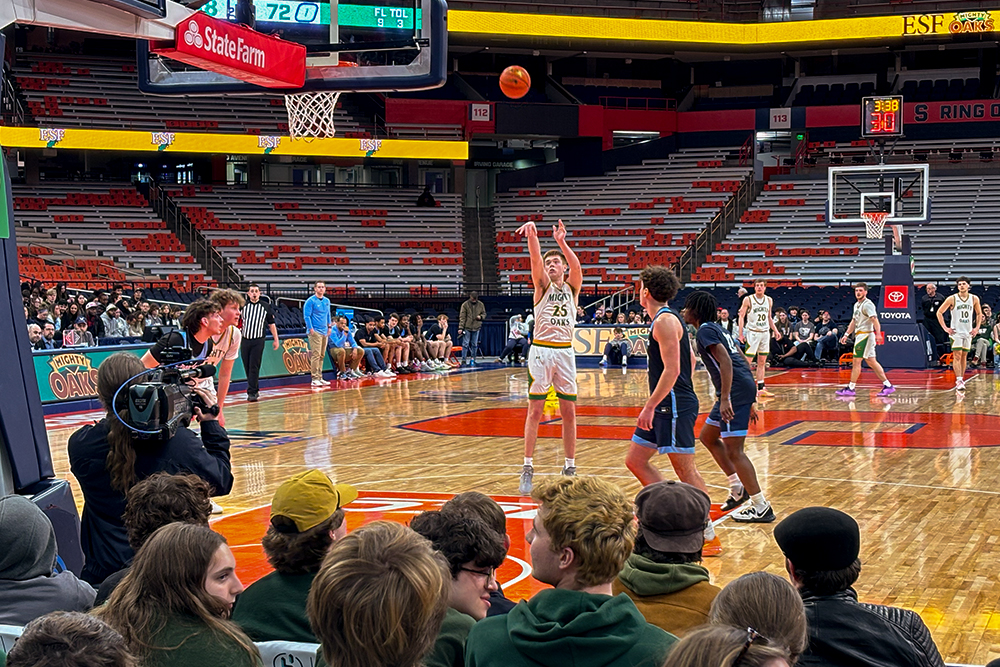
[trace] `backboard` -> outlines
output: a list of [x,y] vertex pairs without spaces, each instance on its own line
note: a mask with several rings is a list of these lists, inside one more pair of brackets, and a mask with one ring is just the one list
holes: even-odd
[[879,211],[888,213],[885,224],[892,226],[901,225],[919,225],[930,221],[929,168],[928,164],[911,164],[907,165],[880,165],[834,166],[829,168],[826,208],[826,224],[831,227],[865,225],[864,213]]
[[[447,76],[446,0],[256,0],[253,6],[254,30],[307,46],[306,81],[301,88],[283,89],[264,88],[215,72],[198,69],[152,53],[148,42],[138,42],[138,61],[139,87],[143,92],[160,95],[243,95],[305,92],[324,90],[362,91],[393,91],[429,89],[443,85]],[[247,0],[209,0],[199,10],[219,20],[249,23],[251,10]]]

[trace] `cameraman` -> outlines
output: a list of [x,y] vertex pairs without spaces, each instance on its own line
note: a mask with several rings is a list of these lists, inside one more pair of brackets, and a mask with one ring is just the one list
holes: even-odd
[[[128,420],[127,389],[119,393],[117,406],[112,405],[115,394],[128,380],[144,371],[143,362],[129,352],[118,352],[105,359],[98,368],[97,389],[99,398],[106,411],[106,417],[94,425],[83,426],[69,438],[68,451],[71,469],[78,482],[85,501],[81,519],[81,539],[86,561],[81,577],[96,587],[108,576],[129,564],[133,556],[122,518],[126,504],[126,492],[137,482],[158,472],[195,474],[205,480],[213,488],[213,495],[227,495],[233,484],[229,451],[230,443],[227,433],[214,417],[195,408],[194,414],[201,427],[201,438],[188,428],[181,428],[168,440],[139,440],[114,413]],[[209,406],[213,405],[210,394],[199,388],[194,389]]]
[[[220,335],[224,327],[220,304],[205,299],[199,299],[188,306],[183,316],[181,324],[186,336],[177,331],[172,331],[158,340],[142,357],[142,364],[151,369],[163,364],[164,354],[167,350],[185,348],[190,351],[192,360],[216,363],[213,354],[214,343],[211,337]],[[210,394],[211,398],[210,404],[217,403],[213,377],[199,379],[197,386]]]

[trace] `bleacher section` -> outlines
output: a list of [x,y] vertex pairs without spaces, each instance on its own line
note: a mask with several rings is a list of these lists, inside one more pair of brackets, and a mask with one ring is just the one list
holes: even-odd
[[[863,224],[852,230],[841,227],[828,228],[823,218],[828,182],[824,179],[771,181],[744,216],[743,220],[716,249],[702,268],[705,274],[716,276],[713,282],[728,284],[742,283],[757,275],[814,285],[835,285],[854,281],[881,282],[884,241],[866,239]],[[911,235],[917,282],[952,282],[960,275],[967,275],[976,280],[996,280],[1000,273],[993,242],[997,221],[1000,217],[1000,175],[936,176],[931,172],[932,221],[928,224],[903,229]]]
[[875,81],[865,81],[863,82],[835,83],[802,83],[791,106],[814,106],[860,104],[861,98],[875,94]]
[[322,188],[287,188],[256,192],[228,186],[186,186],[167,190],[197,228],[245,279],[265,284],[270,288],[300,288],[317,280],[325,281],[331,294],[389,288],[415,288],[420,285],[461,284],[463,277],[461,202],[459,194],[435,194],[440,206],[433,208],[416,208],[417,190],[381,190],[335,191]]
[[145,199],[129,184],[49,183],[34,186],[14,185],[13,192],[16,217],[24,225],[124,265],[180,284],[206,282],[203,270],[183,245],[149,207]]
[[[900,141],[887,148],[885,153],[887,163],[946,163],[954,165],[967,164],[971,166],[980,166],[991,163],[996,159],[1000,159],[1000,139],[980,138],[976,139],[956,138],[950,139],[911,141]],[[835,165],[876,164],[877,160],[872,156],[871,143],[867,140],[855,140],[850,142],[810,142],[804,155],[804,164],[809,167]]]
[[[560,183],[540,183],[535,188],[499,195],[497,209],[497,239],[501,284],[530,283],[530,266],[526,244],[514,231],[530,219],[536,222],[540,236],[551,236],[551,228],[561,217],[570,229],[569,241],[583,264],[585,283],[606,286],[631,284],[638,276],[638,270],[650,263],[670,264],[676,261],[750,173],[749,168],[724,165],[738,149],[710,148],[678,152],[667,159],[645,161],[642,165],[623,167],[605,176],[567,179]],[[552,246],[551,239],[542,241],[546,247]]]
[[96,253],[71,244],[48,233],[38,231],[18,223],[15,229],[18,251],[19,274],[23,277],[46,282],[65,282],[70,287],[80,287],[95,281],[143,281],[144,275],[127,269],[108,258],[99,257]]
[[[285,134],[288,130],[286,110],[282,96],[202,97],[155,97],[139,92],[134,58],[105,58],[27,53],[18,56],[14,69],[16,80],[26,99],[29,111],[38,127],[93,128],[159,131],[163,130],[226,133]],[[334,113],[338,136],[368,137],[371,130],[340,108]]]
[[979,99],[979,93],[980,81],[978,77],[965,78],[938,79],[910,79],[903,82],[900,86],[897,94],[901,94],[907,102],[950,101]]

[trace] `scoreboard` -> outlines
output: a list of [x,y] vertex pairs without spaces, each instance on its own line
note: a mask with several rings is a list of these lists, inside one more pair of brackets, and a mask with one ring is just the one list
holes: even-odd
[[874,96],[862,98],[862,136],[866,138],[893,137],[901,136],[903,132],[903,96]]

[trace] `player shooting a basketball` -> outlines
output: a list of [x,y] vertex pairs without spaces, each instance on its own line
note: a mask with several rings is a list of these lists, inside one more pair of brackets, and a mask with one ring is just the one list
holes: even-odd
[[895,392],[895,387],[887,380],[884,370],[876,359],[876,345],[880,343],[882,334],[874,303],[867,298],[868,288],[864,282],[854,284],[856,300],[853,310],[853,318],[841,340],[841,344],[846,344],[850,335],[855,333],[851,376],[849,385],[835,392],[839,396],[852,397],[856,395],[856,383],[860,376],[862,361],[866,361],[884,385],[877,396],[887,396]]
[[[937,319],[942,329],[950,335],[952,344],[953,368],[956,379],[955,390],[965,391],[964,373],[967,367],[967,357],[972,344],[973,332],[979,331],[984,317],[979,297],[969,293],[970,283],[968,277],[960,276],[957,281],[958,293],[947,297],[937,311]],[[945,325],[943,314],[952,309],[951,327]],[[975,326],[973,326],[973,313],[975,317]]]
[[535,224],[530,221],[516,231],[527,239],[534,290],[534,338],[528,354],[529,404],[525,427],[524,463],[520,479],[519,492],[527,496],[533,488],[533,455],[546,398],[550,388],[554,387],[559,403],[565,461],[562,475],[575,476],[576,423],[575,404],[577,396],[575,356],[572,345],[577,303],[583,279],[580,261],[566,241],[567,230],[560,219],[552,229],[552,235],[559,248],[542,254]]
[[776,340],[781,340],[781,334],[774,323],[772,315],[773,300],[765,294],[767,284],[764,279],[759,278],[754,281],[754,294],[744,296],[738,315],[739,340],[745,345],[744,352],[748,362],[756,356],[757,361],[756,376],[757,392],[759,397],[774,397],[773,393],[767,391],[765,387],[766,359],[770,351],[770,336],[772,331]]

